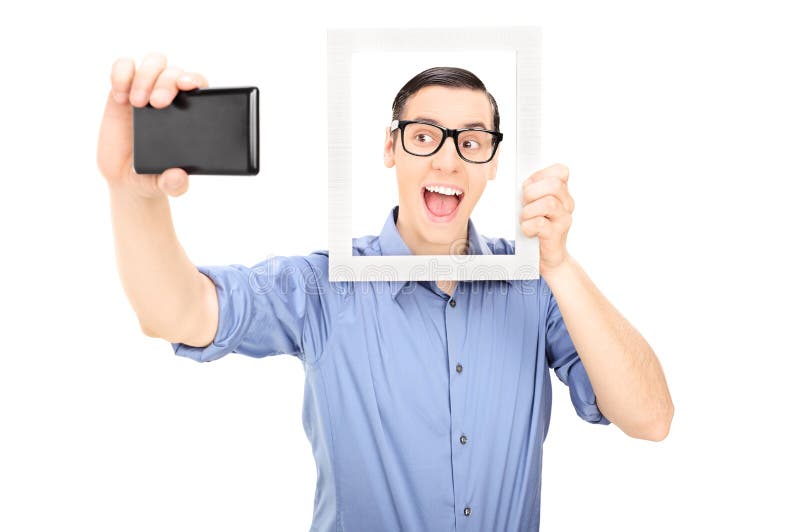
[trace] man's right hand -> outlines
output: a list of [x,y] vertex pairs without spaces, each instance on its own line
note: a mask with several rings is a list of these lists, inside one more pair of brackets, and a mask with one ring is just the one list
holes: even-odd
[[109,92],[98,138],[97,163],[99,170],[111,187],[122,186],[144,197],[154,197],[165,194],[180,197],[188,188],[188,175],[182,168],[171,168],[160,174],[137,174],[133,167],[133,155],[132,106],[143,108],[149,103],[159,109],[169,106],[179,91],[208,87],[208,82],[202,74],[186,72],[175,66],[167,66],[166,57],[158,52],[145,55],[137,71],[133,59],[125,57],[115,60],[111,72],[111,88]]

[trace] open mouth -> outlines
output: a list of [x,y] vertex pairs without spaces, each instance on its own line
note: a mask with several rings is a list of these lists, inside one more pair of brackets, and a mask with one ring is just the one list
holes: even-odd
[[422,201],[428,216],[431,221],[438,223],[446,223],[452,221],[455,217],[457,213],[464,196],[463,190],[458,188],[436,185],[428,185],[421,188]]

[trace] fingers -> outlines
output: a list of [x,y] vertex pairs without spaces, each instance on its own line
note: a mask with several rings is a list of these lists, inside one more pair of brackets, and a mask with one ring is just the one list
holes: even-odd
[[157,53],[151,53],[146,55],[135,74],[132,84],[130,95],[131,104],[136,107],[142,107],[146,106],[148,102],[157,78],[166,67],[166,58],[163,54]]
[[121,104],[129,101],[134,107],[144,107],[149,103],[156,108],[164,108],[171,104],[178,92],[182,90],[186,91],[208,87],[208,81],[203,75],[195,72],[184,72],[181,68],[174,66],[167,66],[167,58],[162,54],[155,51],[146,55],[137,70],[133,59],[126,57],[120,58],[113,64],[111,77],[112,85],[112,95],[115,101]]
[[552,239],[555,232],[555,227],[553,222],[541,216],[521,221],[521,228],[524,234],[529,237],[539,236],[546,239]]
[[534,182],[549,178],[557,178],[564,181],[566,183],[569,177],[569,171],[568,167],[559,163],[555,164],[533,173],[526,181],[526,185],[529,182]]
[[553,240],[559,235],[566,235],[572,223],[572,214],[564,209],[560,202],[552,196],[548,196],[523,208],[523,213],[521,217],[520,223],[522,231],[526,236],[531,237],[537,236],[549,240]]
[[553,241],[560,238],[564,238],[570,228],[572,220],[570,215],[568,214],[566,219],[558,220],[551,220],[545,217],[541,216],[536,217],[522,221],[521,226],[522,231],[526,236],[531,237],[537,236],[546,240]]
[[528,182],[524,185],[522,197],[523,211],[530,205],[535,204],[545,198],[549,197],[559,202],[565,210],[571,213],[574,211],[574,201],[569,192],[566,182],[556,177],[551,177],[533,182]]
[[208,82],[202,74],[194,73],[188,73],[177,67],[167,67],[160,75],[155,85],[152,93],[150,97],[150,102],[153,107],[160,108],[166,107],[171,104],[180,89],[185,91],[208,87]]
[[177,80],[182,73],[182,69],[173,66],[165,68],[161,74],[159,75],[149,99],[152,106],[158,109],[166,107],[170,104],[178,93]]
[[157,179],[159,189],[171,196],[179,196],[185,193],[188,189],[188,175],[182,168],[170,168],[159,175]]
[[122,104],[129,102],[136,107],[144,107],[149,103],[156,108],[164,108],[171,104],[178,92],[182,90],[186,91],[208,87],[208,81],[203,75],[195,72],[184,72],[181,68],[174,66],[167,66],[167,58],[162,54],[155,51],[146,55],[137,70],[133,58],[123,57],[116,60],[112,67],[111,79],[112,89],[111,94],[115,102]]
[[192,90],[196,88],[208,88],[208,82],[204,76],[198,73],[192,72],[184,72],[178,77],[177,81],[179,90]]
[[544,217],[550,220],[554,220],[561,217],[567,216],[571,216],[571,212],[566,209],[561,201],[554,196],[548,195],[523,206],[521,211],[520,220],[522,221],[538,217]]
[[112,66],[111,77],[112,92],[113,98],[117,103],[122,104],[127,102],[133,77],[135,70],[135,65],[133,59],[127,57],[123,57],[116,60]]

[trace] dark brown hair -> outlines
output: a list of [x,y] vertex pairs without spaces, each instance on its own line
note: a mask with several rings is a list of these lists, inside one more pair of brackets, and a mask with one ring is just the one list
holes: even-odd
[[465,69],[454,67],[433,67],[419,73],[408,81],[400,90],[394,100],[392,107],[392,120],[399,120],[404,110],[408,99],[425,86],[438,85],[456,88],[465,88],[483,91],[488,97],[493,114],[493,125],[489,127],[498,132],[500,120],[498,107],[494,97],[487,91],[483,82],[473,73]]

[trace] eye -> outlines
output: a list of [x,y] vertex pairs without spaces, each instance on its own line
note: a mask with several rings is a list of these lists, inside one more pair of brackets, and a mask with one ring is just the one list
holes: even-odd
[[480,147],[480,145],[477,141],[470,139],[466,140],[462,143],[462,146],[468,149],[476,149]]
[[423,134],[418,134],[415,136],[415,140],[423,142],[430,142],[423,139],[425,137],[432,140],[432,138],[430,135],[422,133]]

